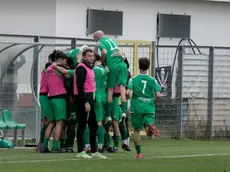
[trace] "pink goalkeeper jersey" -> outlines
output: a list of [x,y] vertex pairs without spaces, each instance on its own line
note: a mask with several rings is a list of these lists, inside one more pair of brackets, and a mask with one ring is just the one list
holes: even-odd
[[[77,68],[81,66],[85,68],[86,70],[86,80],[84,85],[84,89],[85,93],[89,93],[97,91],[96,90],[96,85],[94,71],[88,67],[83,63],[80,63],[77,67]],[[77,80],[76,71],[74,74],[74,95],[78,95]]]
[[45,68],[44,68],[41,73],[40,89],[40,93],[45,94],[43,93],[48,94],[48,90],[46,78]]
[[47,87],[49,91],[48,92],[48,97],[52,97],[65,94],[67,93],[64,85],[64,77],[55,70],[54,70],[52,66],[49,66],[46,71],[46,73]]

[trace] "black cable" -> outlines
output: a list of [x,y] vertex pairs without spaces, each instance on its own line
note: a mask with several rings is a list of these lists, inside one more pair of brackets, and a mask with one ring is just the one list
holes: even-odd
[[[190,45],[191,47],[192,45],[192,44],[190,40],[190,39],[189,37],[188,41]],[[192,46],[192,50],[195,55],[196,53],[193,47]]]
[[202,54],[199,48],[198,48],[196,43],[191,39],[189,39],[196,47],[199,53]]

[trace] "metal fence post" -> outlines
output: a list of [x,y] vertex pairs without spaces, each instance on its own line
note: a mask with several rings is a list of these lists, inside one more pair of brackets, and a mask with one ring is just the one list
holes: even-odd
[[208,92],[207,109],[208,107],[207,111],[208,123],[207,121],[208,126],[207,126],[209,134],[209,138],[212,139],[213,130],[212,126],[213,120],[213,77],[214,61],[214,47],[210,47],[209,50],[209,55],[208,72]]
[[156,50],[156,46],[155,42],[152,42],[152,46],[151,44],[152,48],[152,58],[151,63],[152,61],[151,66],[152,69],[151,72],[152,77],[155,77],[155,73],[156,73],[155,69],[156,59],[155,60],[156,54],[155,55]]
[[[38,76],[40,62],[39,58],[36,59],[37,54],[39,53],[38,50],[39,52],[39,47],[35,47],[33,53],[33,59],[36,60],[34,67],[33,73],[34,75],[33,80],[34,80],[33,82],[35,94],[37,98],[38,100],[39,98],[39,86],[38,88],[39,82],[39,74]],[[40,126],[41,123],[40,118],[39,108],[37,104],[36,105],[36,135],[35,137],[37,138],[32,138],[32,140],[34,140],[38,141],[39,138]],[[34,37],[34,43],[39,43],[39,38],[40,40],[39,36],[35,36],[37,37]]]
[[180,138],[184,137],[183,136],[183,60],[184,48],[183,46],[179,46],[181,47],[177,47],[179,48],[178,55],[178,73],[177,71],[178,79],[178,85],[177,98],[179,105],[179,111],[180,125],[179,123],[180,127]]
[[76,47],[76,38],[72,38],[71,41],[71,49],[75,49]]

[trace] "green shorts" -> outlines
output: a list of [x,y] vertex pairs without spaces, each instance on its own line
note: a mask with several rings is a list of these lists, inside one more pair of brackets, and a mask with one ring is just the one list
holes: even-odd
[[78,118],[77,113],[77,108],[76,104],[72,103],[67,103],[66,106],[67,110],[66,117],[66,121],[77,121],[77,116]]
[[104,115],[103,108],[101,102],[96,102],[98,103],[94,103],[94,109],[96,117],[97,122],[99,122],[103,121],[104,117]]
[[66,99],[62,98],[53,98],[49,100],[50,102],[51,108],[52,106],[52,111],[53,111],[52,115],[49,116],[49,120],[51,121],[66,120]]
[[112,120],[119,121],[121,120],[122,112],[122,111],[119,105],[119,97],[113,97],[113,101],[112,112],[111,118],[112,116]]
[[127,66],[123,60],[120,64],[113,65],[115,66],[111,68],[109,74],[108,72],[107,88],[115,88],[116,86],[116,84],[121,85],[127,86],[126,85],[127,81]]
[[52,109],[49,102],[48,97],[44,95],[40,95],[39,99],[40,103],[41,111],[41,119],[43,119],[51,114],[52,114]]
[[154,114],[152,113],[145,113],[147,114],[141,113],[131,113],[131,119],[132,127],[135,129],[141,130],[142,129],[147,125],[147,126],[151,124],[154,124]]

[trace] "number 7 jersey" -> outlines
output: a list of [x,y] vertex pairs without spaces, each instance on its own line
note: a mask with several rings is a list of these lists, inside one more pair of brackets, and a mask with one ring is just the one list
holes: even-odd
[[161,90],[161,89],[155,78],[152,77],[147,75],[148,74],[138,74],[138,75],[130,79],[128,85],[128,89],[132,90],[131,107],[131,109],[130,109],[132,113],[155,113],[155,106],[154,99],[155,101],[154,93],[162,91]]

